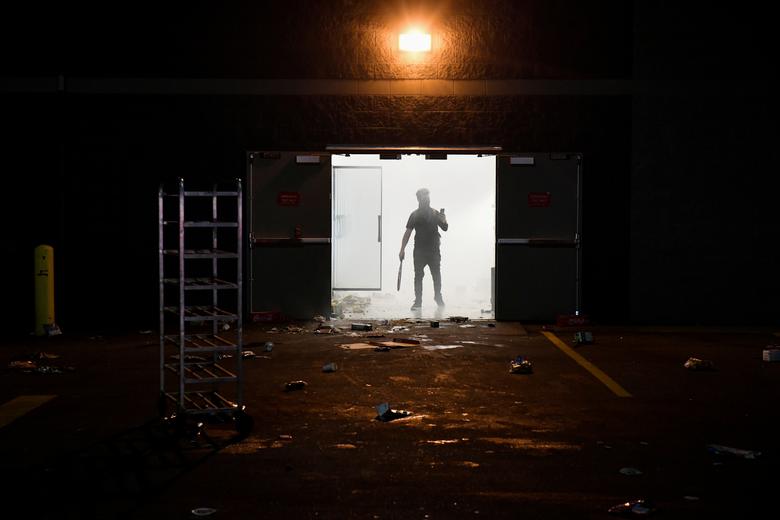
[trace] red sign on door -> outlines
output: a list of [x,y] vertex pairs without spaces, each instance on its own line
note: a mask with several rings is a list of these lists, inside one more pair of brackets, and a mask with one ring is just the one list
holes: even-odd
[[300,192],[279,192],[277,195],[277,204],[281,206],[298,206],[300,202]]
[[528,206],[534,208],[542,208],[549,207],[551,203],[551,192],[532,192],[528,194]]

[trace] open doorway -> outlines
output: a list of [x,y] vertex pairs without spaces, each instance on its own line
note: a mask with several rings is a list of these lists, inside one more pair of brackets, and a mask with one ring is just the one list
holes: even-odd
[[[395,319],[405,317],[433,319],[456,315],[472,318],[494,318],[496,162],[495,155],[456,154],[430,156],[413,154],[382,156],[375,154],[332,155],[332,301],[334,314],[349,319]],[[399,252],[410,214],[419,207],[416,193],[422,187],[430,191],[430,207],[438,211],[444,208],[448,226],[446,231],[439,229],[441,262],[441,292],[445,305],[441,307],[435,303],[432,278],[429,265],[424,268],[421,308],[413,311],[415,270],[413,256],[416,232],[412,232],[403,262],[399,262]],[[399,287],[399,265],[402,265]]]

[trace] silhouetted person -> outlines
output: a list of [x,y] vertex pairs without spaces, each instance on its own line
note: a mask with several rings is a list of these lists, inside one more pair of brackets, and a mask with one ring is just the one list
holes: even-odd
[[434,289],[434,299],[438,306],[443,306],[444,304],[441,294],[440,249],[440,235],[437,228],[447,231],[448,225],[443,209],[439,212],[430,207],[430,194],[427,188],[417,190],[416,195],[419,205],[418,209],[412,212],[408,220],[399,255],[400,260],[405,259],[405,249],[413,229],[415,233],[415,241],[413,253],[415,275],[414,279],[415,299],[411,310],[420,310],[422,303],[422,282],[424,274],[424,267],[428,265],[433,281]]

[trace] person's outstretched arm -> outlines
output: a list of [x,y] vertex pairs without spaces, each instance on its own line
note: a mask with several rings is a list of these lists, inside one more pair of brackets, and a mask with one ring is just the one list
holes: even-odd
[[399,258],[401,261],[404,260],[405,254],[405,248],[408,242],[411,235],[412,229],[413,228],[406,228],[406,230],[403,236],[400,253],[399,254]]

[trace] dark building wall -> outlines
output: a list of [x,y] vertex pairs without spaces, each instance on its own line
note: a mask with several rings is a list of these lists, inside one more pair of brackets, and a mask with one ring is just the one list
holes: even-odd
[[[732,208],[739,218],[721,212],[722,199],[734,190],[724,185],[724,175],[744,165],[744,155],[732,151],[755,142],[770,121],[763,108],[768,99],[751,97],[714,114],[717,99],[699,100],[699,96],[583,95],[426,96],[210,95],[79,94],[67,91],[59,94],[4,94],[0,99],[4,113],[6,170],[21,195],[5,208],[10,218],[20,222],[5,245],[13,274],[7,314],[18,331],[31,330],[31,247],[45,240],[56,245],[59,322],[67,329],[152,328],[156,321],[156,191],[159,181],[182,175],[191,179],[244,175],[244,152],[263,149],[316,150],[333,143],[432,145],[496,144],[510,151],[578,151],[584,153],[584,309],[601,321],[688,322],[697,303],[702,310],[693,320],[720,323],[768,322],[777,317],[777,304],[760,300],[777,288],[766,244],[753,240],[747,248],[717,248],[717,232],[698,228],[749,227],[755,237],[770,230],[768,206],[754,205],[741,196]],[[665,32],[673,5],[617,1],[589,2],[540,1],[340,2],[291,2],[215,8],[212,3],[189,3],[187,8],[161,6],[154,12],[100,8],[105,23],[94,24],[76,13],[67,24],[52,24],[51,41],[30,43],[25,56],[9,56],[5,76],[60,74],[70,77],[108,77],[370,79],[588,79],[675,78],[688,62],[673,52],[680,47],[707,57],[707,48],[684,37],[683,22],[676,21],[678,32]],[[392,41],[405,14],[430,13],[437,47],[427,63],[410,64],[395,53]],[[746,293],[718,275],[751,267],[751,284],[764,277],[765,286]],[[731,296],[751,296],[749,306],[741,299],[716,308],[710,290],[714,277]],[[752,155],[753,181],[765,187],[764,158]],[[722,157],[695,160],[689,150],[716,151]],[[721,180],[702,191],[699,181],[715,171]],[[734,121],[752,128],[748,134],[733,130]],[[670,305],[669,293],[680,296]],[[680,171],[689,175],[680,185]]]

